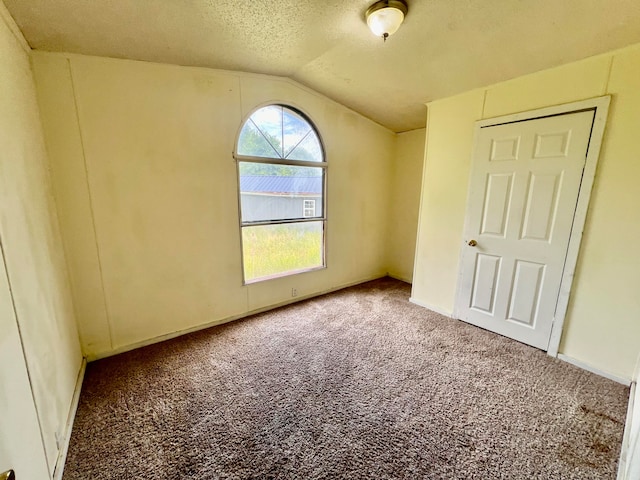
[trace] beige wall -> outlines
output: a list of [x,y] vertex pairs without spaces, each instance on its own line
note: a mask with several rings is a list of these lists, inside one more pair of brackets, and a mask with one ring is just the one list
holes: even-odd
[[[264,76],[91,57],[33,52],[33,62],[46,139],[52,162],[53,178],[84,351],[91,358],[291,300],[292,286],[303,297],[386,274],[385,238],[395,134],[353,112],[289,80]],[[324,141],[328,165],[328,192],[327,269],[243,286],[242,282],[236,170],[231,153],[243,118],[259,105],[269,102],[284,102],[304,110],[316,124]]]
[[452,311],[456,284],[460,237],[462,233],[473,131],[467,127],[481,116],[483,92],[471,92],[429,105],[427,117],[427,134],[417,237],[412,298],[439,312],[448,313]]
[[389,185],[391,193],[389,218],[387,230],[387,242],[388,254],[387,258],[388,272],[391,276],[412,283],[414,259],[422,173],[422,169],[424,161],[425,129],[418,129],[412,131],[401,133],[397,135],[392,175]]
[[[0,233],[15,310],[19,326],[35,403],[38,412],[49,469],[53,469],[58,453],[56,435],[63,438],[76,382],[82,359],[75,323],[66,269],[48,172],[48,166],[33,79],[29,61],[28,46],[0,3],[0,83],[2,90],[0,97]],[[18,368],[19,358],[14,367],[2,364],[2,368]],[[37,462],[37,452],[33,451],[32,459]],[[9,432],[12,437],[23,432]],[[17,392],[2,392],[11,395]]]
[[608,373],[630,379],[640,346],[636,341],[640,332],[640,255],[635,251],[640,234],[637,207],[640,203],[640,188],[636,185],[640,175],[640,88],[640,44],[626,49],[595,57],[431,103],[428,107],[426,158],[420,212],[416,268],[412,295],[415,300],[444,312],[453,311],[471,156],[474,122],[481,119],[610,94],[612,102],[583,239],[560,351],[570,357]]

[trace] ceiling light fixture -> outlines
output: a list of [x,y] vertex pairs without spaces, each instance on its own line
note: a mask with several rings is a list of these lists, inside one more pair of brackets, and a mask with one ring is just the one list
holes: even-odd
[[403,22],[408,10],[407,3],[403,0],[381,0],[370,6],[365,15],[370,30],[377,36],[381,36],[385,42],[390,35],[395,33]]

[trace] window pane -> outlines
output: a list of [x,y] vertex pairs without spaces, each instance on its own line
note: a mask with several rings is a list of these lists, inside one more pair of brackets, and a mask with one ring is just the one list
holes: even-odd
[[319,139],[315,132],[312,129],[307,136],[294,148],[288,154],[286,158],[292,160],[302,160],[323,162],[323,157],[322,150]]
[[243,251],[245,282],[306,270],[323,266],[323,221],[277,225],[269,225],[242,227]]
[[[276,158],[283,158],[282,138],[283,134],[283,108],[277,104],[259,109],[252,114],[247,124],[253,123],[264,137],[271,143],[277,152]],[[274,156],[272,152],[270,156]]]
[[266,133],[259,130],[252,121],[248,121],[243,127],[240,134],[238,142],[238,153],[242,155],[272,158],[280,158],[280,150],[279,141]]
[[303,141],[312,131],[311,127],[307,121],[298,114],[290,110],[286,109],[283,113],[284,153],[285,157]]
[[[240,180],[241,213],[243,222],[278,220],[286,220],[311,217],[322,218],[323,214],[322,208],[323,182],[323,167],[305,167],[247,162],[239,162]],[[310,212],[309,208],[305,208],[305,200],[315,200],[315,208],[312,214],[304,215]]]
[[323,161],[323,154],[319,139],[316,133],[309,122],[305,117],[293,110],[279,105],[271,105],[255,111],[243,126],[238,141],[237,153],[241,155],[272,158],[285,158],[294,160]]

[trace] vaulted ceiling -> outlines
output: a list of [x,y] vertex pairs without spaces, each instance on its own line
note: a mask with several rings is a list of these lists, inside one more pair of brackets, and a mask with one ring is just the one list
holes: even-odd
[[372,0],[9,0],[3,0],[33,49],[57,51],[261,73],[290,77],[330,97],[396,132],[424,127],[425,102],[640,42],[640,0],[408,0],[409,10],[405,23],[386,43],[370,34],[363,15]]

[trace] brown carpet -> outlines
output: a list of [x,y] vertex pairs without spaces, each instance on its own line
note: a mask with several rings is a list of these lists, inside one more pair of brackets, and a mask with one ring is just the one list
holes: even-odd
[[64,474],[64,479],[419,479],[615,479],[628,395],[625,387],[551,358],[540,351],[408,303],[409,285],[386,278],[90,364],[87,371]]

